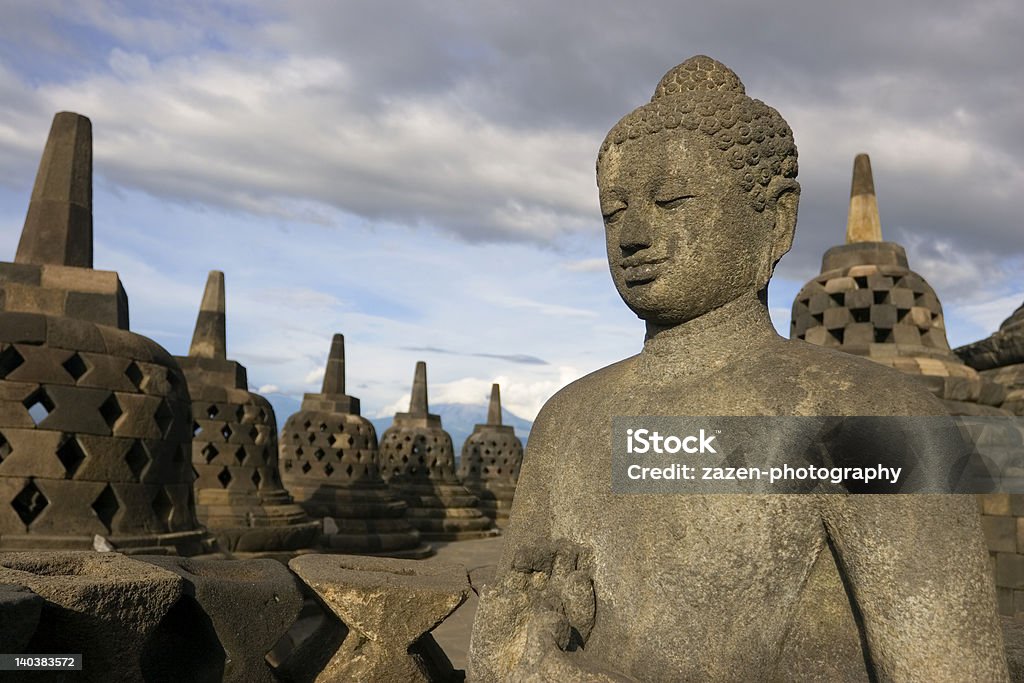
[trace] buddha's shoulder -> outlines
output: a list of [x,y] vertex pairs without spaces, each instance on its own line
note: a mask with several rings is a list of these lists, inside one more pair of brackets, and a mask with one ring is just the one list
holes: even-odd
[[923,384],[911,376],[868,359],[798,340],[779,339],[778,343],[762,350],[752,361],[748,370],[763,378],[765,387],[789,385],[810,397],[801,413],[809,414],[864,415],[943,415],[948,413],[942,403],[931,394]]

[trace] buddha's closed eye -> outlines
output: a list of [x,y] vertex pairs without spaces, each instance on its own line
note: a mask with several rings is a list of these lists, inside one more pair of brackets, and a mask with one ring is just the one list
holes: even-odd
[[655,204],[659,207],[665,209],[675,209],[683,205],[688,199],[692,199],[694,195],[679,195],[671,198],[663,198],[655,199]]

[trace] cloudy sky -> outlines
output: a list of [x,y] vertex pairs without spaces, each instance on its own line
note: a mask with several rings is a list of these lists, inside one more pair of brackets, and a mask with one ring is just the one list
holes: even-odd
[[644,327],[620,302],[607,275],[593,169],[596,151],[607,130],[625,113],[647,101],[662,73],[692,54],[708,53],[736,70],[750,93],[776,107],[795,130],[803,191],[795,247],[780,265],[770,293],[773,318],[788,333],[788,308],[801,283],[818,273],[822,251],[843,239],[853,155],[871,154],[885,236],[907,246],[912,266],[933,284],[946,308],[951,344],[960,345],[989,334],[1024,298],[1024,246],[1019,198],[1024,194],[1024,89],[1019,70],[1024,60],[1024,8],[1016,0],[861,2],[498,1],[450,2],[143,2],[0,0],[0,258],[12,259],[39,157],[53,112],[70,109],[91,117],[94,131],[96,268],[118,270],[130,297],[132,326],[180,355],[186,352],[208,269],[226,271],[229,355],[247,365],[252,385],[296,397],[316,389],[333,332],[346,334],[350,387],[371,417],[392,412],[407,400],[415,360],[428,361],[432,401],[482,402],[492,381],[501,381],[506,408],[531,420],[546,398],[568,381],[640,349]]

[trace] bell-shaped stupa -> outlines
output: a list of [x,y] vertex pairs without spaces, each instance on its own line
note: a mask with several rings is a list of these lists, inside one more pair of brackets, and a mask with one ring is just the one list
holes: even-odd
[[248,390],[246,367],[226,356],[225,288],[223,272],[213,271],[209,274],[188,357],[177,357],[186,377],[193,404],[193,430],[191,458],[196,474],[195,486],[198,518],[217,536],[224,548],[234,553],[289,553],[315,547],[320,524],[309,518],[283,487],[278,469],[277,427],[273,408],[265,398]]
[[497,531],[491,519],[481,512],[479,499],[460,483],[456,474],[453,444],[450,435],[443,429],[440,416],[428,412],[426,364],[420,360],[416,366],[409,411],[405,413],[396,413],[392,426],[387,429],[381,438],[380,451],[382,475],[395,492],[409,505],[408,516],[414,527],[418,529],[426,540],[447,541],[493,536]]
[[99,549],[131,553],[195,555],[214,551],[215,540],[197,523],[190,462],[191,416],[186,380],[174,358],[158,344],[128,330],[128,300],[116,272],[93,270],[92,141],[89,118],[63,111],[55,116],[40,164],[14,263],[0,263],[0,550]]
[[464,485],[479,498],[482,511],[502,528],[507,525],[523,456],[523,447],[512,426],[502,424],[500,392],[499,384],[494,383],[492,387],[486,424],[476,424],[472,433],[466,440],[462,449],[459,467],[459,475]]
[[802,288],[794,301],[792,310],[791,337],[858,355],[918,377],[956,415],[1005,415],[997,406],[1003,401],[1005,390],[962,362],[950,349],[946,335],[942,307],[934,291],[924,278],[910,269],[904,248],[900,244],[883,240],[870,162],[866,153],[855,158],[845,245],[831,247],[823,256],[821,273]]
[[360,400],[346,394],[344,337],[337,333],[333,338],[321,392],[317,394],[305,394],[300,410],[285,420],[280,448],[280,458],[283,481],[295,499],[312,517],[325,520],[325,533],[321,540],[322,546],[334,552],[412,558],[421,558],[432,554],[432,549],[421,541],[419,532],[412,527],[406,517],[406,504],[396,498],[381,478],[377,437],[373,424],[360,415]]

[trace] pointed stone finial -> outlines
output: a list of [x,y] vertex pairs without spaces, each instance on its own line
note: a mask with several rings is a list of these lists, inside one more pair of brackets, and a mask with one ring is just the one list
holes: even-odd
[[59,112],[54,117],[46,144],[41,158],[22,233],[16,253],[15,263],[47,264],[93,268],[92,193],[92,142],[91,123],[88,118],[72,112]]
[[499,384],[493,382],[492,386],[488,413],[487,424],[492,425],[502,425],[500,390]]
[[883,242],[879,215],[869,156],[863,153],[856,156],[854,164],[849,208],[846,240],[847,244],[861,242]]
[[225,295],[224,273],[220,271],[210,271],[189,352],[189,356],[222,360],[227,360],[226,350]]
[[334,334],[332,344],[326,367],[322,388],[322,393],[326,395],[331,394],[345,394],[345,362],[344,339],[343,334]]
[[409,411],[409,415],[426,415],[429,411],[428,410],[427,381],[426,376],[426,364],[422,361],[418,361],[416,365]]

